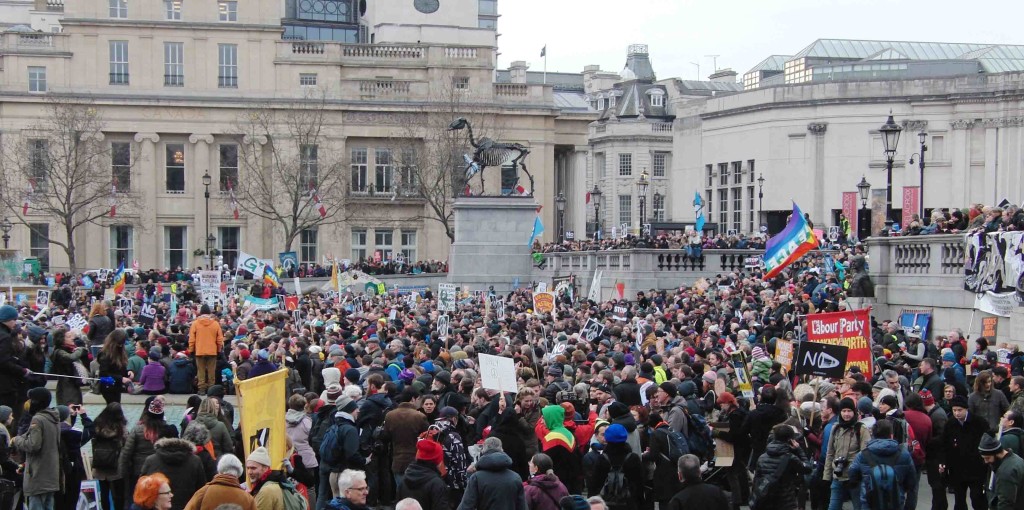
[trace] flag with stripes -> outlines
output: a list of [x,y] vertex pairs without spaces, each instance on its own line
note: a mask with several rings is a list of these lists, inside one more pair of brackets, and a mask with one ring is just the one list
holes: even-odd
[[316,188],[311,186],[310,192],[316,208],[321,218],[325,218],[327,214],[327,211],[318,194]]
[[232,207],[233,217],[235,220],[239,219],[239,209],[237,200],[232,181],[228,179],[227,184],[231,207]]
[[29,208],[30,208],[32,195],[34,193],[35,183],[34,179],[30,179],[23,200],[23,215],[27,215]]

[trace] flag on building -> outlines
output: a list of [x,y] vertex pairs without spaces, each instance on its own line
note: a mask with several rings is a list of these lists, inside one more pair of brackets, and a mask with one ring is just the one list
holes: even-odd
[[535,220],[532,233],[529,241],[527,246],[532,246],[535,239],[539,237],[544,230],[543,223],[538,215]]
[[540,57],[546,57],[546,44],[545,44],[540,53]]
[[28,185],[23,200],[23,215],[27,215],[29,209],[31,204],[31,200],[35,185],[34,180],[29,180]]
[[264,264],[264,269],[263,280],[265,284],[268,284],[274,287],[280,287],[280,283],[279,278],[277,274],[274,270],[272,266],[268,264]]
[[232,181],[228,179],[227,186],[229,194],[231,209],[232,207],[233,217],[235,220],[239,219],[240,214],[237,200]]
[[321,218],[325,218],[327,214],[327,211],[318,194],[316,188],[311,188],[311,193],[314,204]]
[[591,200],[591,192],[589,191],[587,191],[585,195],[585,204],[589,204]]
[[785,228],[778,234],[769,239],[766,245],[764,256],[764,262],[766,273],[763,278],[767,280],[776,276],[786,267],[802,257],[806,253],[818,247],[818,241],[800,208],[794,202],[792,213]]
[[112,182],[111,194],[108,201],[110,208],[109,214],[112,218],[116,216],[117,202],[116,203],[117,191],[117,186],[116,181]]
[[[279,411],[286,407],[286,388],[285,381],[289,372],[283,368],[275,372],[244,380],[234,379],[239,401],[236,408],[240,413],[240,421],[242,432],[242,443],[246,457],[257,447],[265,447],[269,453],[272,469],[282,469],[282,463],[286,456],[288,439],[286,433],[285,414]],[[257,481],[249,480],[251,486]]]
[[118,269],[113,278],[112,284],[115,295],[119,295],[124,291],[125,285],[126,275],[125,270],[124,263],[125,262],[121,261]]
[[699,233],[703,231],[703,228],[705,224],[705,220],[703,202],[702,198],[699,192],[695,192],[695,197],[693,202],[695,215],[696,219],[696,223],[695,230]]

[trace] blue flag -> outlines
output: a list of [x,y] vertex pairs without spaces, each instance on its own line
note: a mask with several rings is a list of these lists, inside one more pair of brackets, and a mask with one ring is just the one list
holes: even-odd
[[532,234],[528,243],[528,246],[532,246],[535,239],[544,231],[544,227],[541,220],[539,216],[537,216],[534,223],[533,230]]
[[695,197],[693,202],[696,219],[696,224],[695,228],[698,232],[702,232],[705,222],[703,202],[702,198],[699,192],[695,192]]

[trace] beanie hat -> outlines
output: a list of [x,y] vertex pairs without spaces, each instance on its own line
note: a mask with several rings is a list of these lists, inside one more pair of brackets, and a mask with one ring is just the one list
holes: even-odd
[[994,455],[1003,450],[1003,448],[999,440],[987,433],[982,436],[978,449],[982,455]]
[[8,406],[0,405],[0,424],[5,424],[11,416],[13,412],[12,408]]
[[28,399],[32,402],[32,407],[39,409],[47,409],[52,401],[52,396],[49,390],[44,387],[36,387],[27,392]]
[[154,397],[147,398],[146,407],[146,413],[150,415],[155,417],[159,417],[163,416],[164,412],[164,404],[162,400],[158,398]]
[[675,384],[669,381],[665,381],[660,384],[659,388],[667,394],[673,399],[678,396],[678,390]]
[[550,366],[547,370],[546,374],[551,376],[558,377],[563,377],[563,369],[559,365],[555,364]]
[[154,361],[157,361],[161,359],[162,355],[162,350],[158,348],[154,347],[149,352],[149,358]]
[[56,409],[58,413],[60,422],[66,421],[70,415],[70,408],[65,405],[57,405]]
[[252,461],[265,466],[270,467],[271,465],[271,461],[268,450],[264,447],[260,446],[252,451],[247,458],[248,461]]
[[608,413],[611,418],[614,419],[619,417],[628,415],[630,412],[629,407],[625,404],[618,401],[614,401],[608,405]]
[[843,409],[847,409],[857,412],[857,406],[854,402],[852,398],[846,397],[839,402],[839,408],[841,412]]
[[955,362],[955,356],[951,350],[947,351],[942,354],[942,361],[945,362]]
[[717,378],[717,374],[713,371],[706,371],[702,376],[702,380],[710,384],[714,384]]
[[898,401],[895,395],[889,394],[884,396],[880,400],[880,404],[885,404],[891,409],[895,409],[899,407]]
[[354,384],[358,384],[360,379],[360,374],[358,370],[354,368],[349,368],[351,369],[346,370],[344,374],[345,379],[349,381]]
[[605,441],[610,444],[619,443],[625,443],[627,439],[628,434],[624,426],[620,424],[611,424],[605,431]]
[[416,442],[416,460],[421,460],[430,462],[436,464],[440,464],[443,460],[443,451],[441,445],[436,441],[428,439],[422,439]]
[[410,369],[406,368],[401,371],[399,375],[399,379],[404,383],[408,384],[412,382],[416,377],[414,372]]
[[10,305],[4,305],[0,307],[0,322],[5,322],[17,319],[18,315],[17,309]]
[[350,413],[355,410],[356,410],[357,406],[356,402],[346,395],[342,395],[336,399],[336,403],[335,403],[337,411],[348,413]]
[[924,389],[919,392],[919,394],[922,400],[923,405],[927,407],[927,406],[931,406],[935,404],[935,399],[933,394],[928,389]]
[[225,395],[225,390],[223,386],[218,384],[216,384],[209,387],[207,391],[207,396],[210,397],[223,398]]
[[857,405],[857,410],[862,414],[868,414],[872,412],[874,408],[872,402],[870,398],[866,396],[859,398]]
[[240,349],[239,354],[240,358],[244,360],[248,360],[251,356],[251,352],[247,349]]
[[958,407],[966,409],[969,407],[967,398],[961,395],[956,395],[951,399],[950,404],[951,408],[954,407]]
[[326,388],[326,392],[325,399],[327,405],[336,405],[339,397],[342,396],[343,388],[340,384],[336,383],[332,383]]

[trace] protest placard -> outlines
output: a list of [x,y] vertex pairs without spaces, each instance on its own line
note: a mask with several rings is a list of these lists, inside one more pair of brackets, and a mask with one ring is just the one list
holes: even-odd
[[50,298],[50,291],[46,290],[37,290],[35,305],[36,309],[43,309],[48,307]]
[[867,378],[873,374],[873,361],[870,348],[870,308],[845,312],[814,314],[807,316],[807,338],[812,342],[846,346],[849,350],[844,370],[848,370],[852,366],[858,366]]
[[603,334],[605,326],[593,318],[589,318],[583,329],[582,333],[588,342],[593,342]]
[[787,339],[776,339],[775,356],[775,361],[779,362],[782,368],[787,372],[792,369],[793,355],[794,346],[792,341]]
[[518,393],[515,371],[515,367],[512,359],[508,358],[484,354],[480,354],[479,358],[482,388],[505,392]]
[[449,283],[440,283],[438,286],[438,310],[450,312],[454,312],[456,307],[456,285]]
[[537,314],[551,313],[554,309],[555,301],[555,294],[548,292],[536,292],[533,294],[534,308],[534,313]]
[[805,375],[820,376],[835,379],[843,378],[846,368],[849,348],[844,345],[820,343],[809,341],[805,341],[800,343],[796,364],[794,370],[795,375]]
[[80,332],[87,326],[88,322],[81,314],[75,314],[68,318],[65,323],[70,330]]

